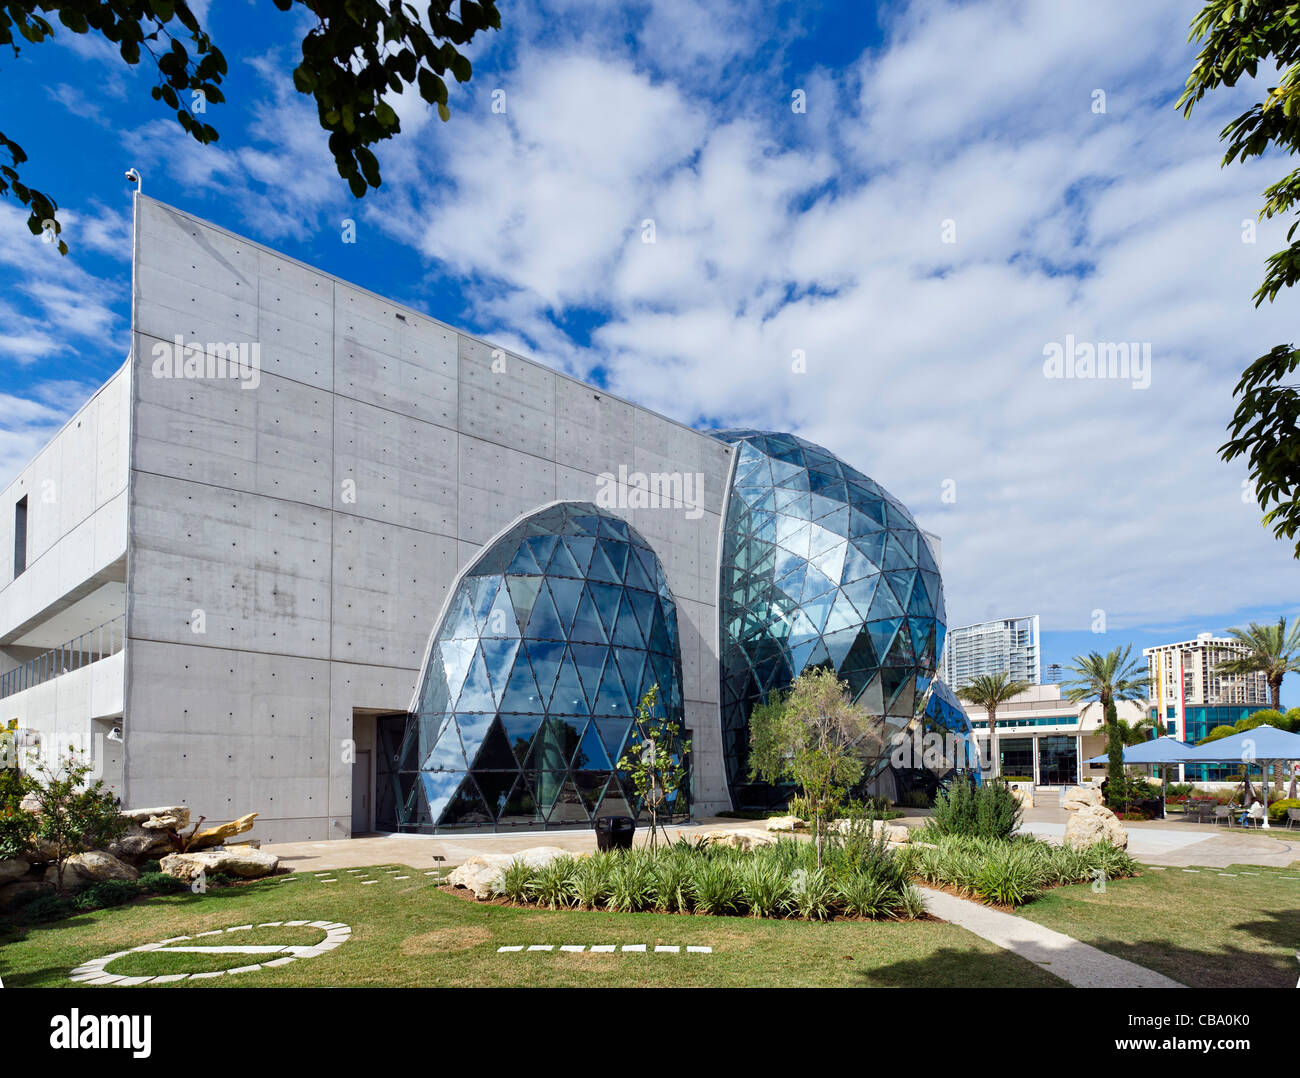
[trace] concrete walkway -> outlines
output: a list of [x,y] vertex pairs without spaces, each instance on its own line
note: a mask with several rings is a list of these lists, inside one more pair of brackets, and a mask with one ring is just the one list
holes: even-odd
[[[1220,868],[1235,864],[1287,868],[1300,860],[1300,832],[1294,832],[1295,838],[1278,838],[1242,831],[1181,829],[1177,827],[1126,824],[1129,835],[1128,852],[1142,863],[1175,867],[1199,866]],[[1020,830],[1057,843],[1063,840],[1065,823],[1031,821],[1023,824]]]
[[[515,853],[538,846],[553,846],[576,853],[595,851],[595,832],[589,827],[575,830],[444,836],[374,834],[346,840],[265,844],[262,849],[278,856],[284,866],[293,871],[321,871],[373,866],[381,864],[400,864],[426,870],[441,864],[448,868],[460,864],[470,856],[486,853]],[[709,831],[764,827],[762,822],[727,819],[708,819],[689,824],[672,824],[666,828],[669,841]],[[648,844],[649,827],[638,827],[633,840],[637,846]],[[434,862],[434,856],[444,857],[444,862]]]
[[918,887],[929,912],[1029,961],[1075,987],[1092,988],[1128,987],[1145,988],[1178,988],[1184,986],[1163,975],[1114,956],[1036,923],[927,887]]

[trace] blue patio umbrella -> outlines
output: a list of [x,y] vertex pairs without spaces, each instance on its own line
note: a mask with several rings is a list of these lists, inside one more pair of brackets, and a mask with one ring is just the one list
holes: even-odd
[[[1273,763],[1300,760],[1300,736],[1269,725],[1263,725],[1204,745],[1191,748],[1186,758],[1186,762],[1240,763],[1247,767],[1258,763],[1262,769]],[[1261,826],[1268,829],[1268,793],[1269,783],[1265,774],[1264,786],[1264,814]]]
[[[1124,764],[1142,765],[1147,764],[1174,764],[1188,761],[1192,747],[1170,736],[1164,736],[1138,744],[1124,747],[1122,754]],[[1087,763],[1106,763],[1108,759],[1107,755],[1101,754],[1088,760]]]

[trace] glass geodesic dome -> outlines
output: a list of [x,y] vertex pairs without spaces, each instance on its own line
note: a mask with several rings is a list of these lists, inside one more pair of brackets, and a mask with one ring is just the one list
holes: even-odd
[[589,503],[561,502],[533,512],[484,550],[461,578],[434,637],[421,682],[417,711],[406,719],[393,768],[380,776],[378,818],[398,830],[541,828],[582,826],[598,815],[637,815],[639,808],[629,779],[616,765],[633,739],[632,720],[644,692],[658,684],[658,713],[681,724],[684,706],[676,608],[659,559],[639,533],[624,520]]
[[944,602],[939,570],[930,545],[907,509],[878,484],[821,447],[791,434],[733,429],[714,433],[739,449],[724,525],[720,602],[721,718],[726,775],[737,806],[761,807],[781,802],[789,792],[748,781],[748,721],[754,706],[810,668],[827,665],[849,684],[855,700],[877,718],[866,748],[868,782],[888,766],[888,745],[911,724],[922,695],[934,676],[945,633]]

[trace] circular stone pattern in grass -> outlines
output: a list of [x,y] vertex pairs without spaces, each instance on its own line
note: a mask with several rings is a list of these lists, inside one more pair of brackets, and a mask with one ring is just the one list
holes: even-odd
[[[243,925],[199,933],[193,936],[180,936],[122,951],[89,961],[71,971],[70,979],[78,984],[126,986],[175,983],[189,979],[202,980],[282,966],[329,952],[349,939],[352,931],[349,925],[335,922],[296,920]],[[317,940],[311,944],[297,943],[308,935]]]

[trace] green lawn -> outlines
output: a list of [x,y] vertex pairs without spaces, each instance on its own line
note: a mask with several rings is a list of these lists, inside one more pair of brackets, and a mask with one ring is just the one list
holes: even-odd
[[[208,892],[151,898],[125,907],[79,915],[54,925],[20,927],[17,935],[0,939],[0,974],[8,987],[67,985],[71,968],[111,953],[181,935],[252,924],[253,930],[189,941],[195,943],[316,944],[324,933],[304,926],[292,937],[255,926],[268,921],[319,920],[351,925],[352,937],[333,951],[280,967],[202,981],[181,981],[178,986],[674,986],[991,986],[1058,987],[1063,983],[1031,964],[951,925],[932,921],[815,923],[675,915],[554,912],[481,904],[441,891],[418,870],[402,869],[411,879],[397,882],[380,867],[366,871],[380,882],[368,886],[341,870],[332,884],[301,873],[291,882],[266,881]],[[260,961],[262,957],[133,954],[113,961],[107,971],[133,977],[229,968]],[[564,953],[559,944],[649,944],[648,953]],[[556,944],[554,952],[497,953],[499,945]],[[654,944],[680,945],[679,954],[653,954]],[[713,954],[686,954],[686,945],[713,946]]]
[[1202,868],[1193,872],[1174,867],[1157,870],[1145,867],[1140,878],[1108,882],[1104,894],[1093,893],[1089,885],[1056,888],[1016,912],[1022,916],[1195,987],[1295,987],[1300,971],[1296,956],[1300,934],[1300,871],[1235,865],[1226,869]]

